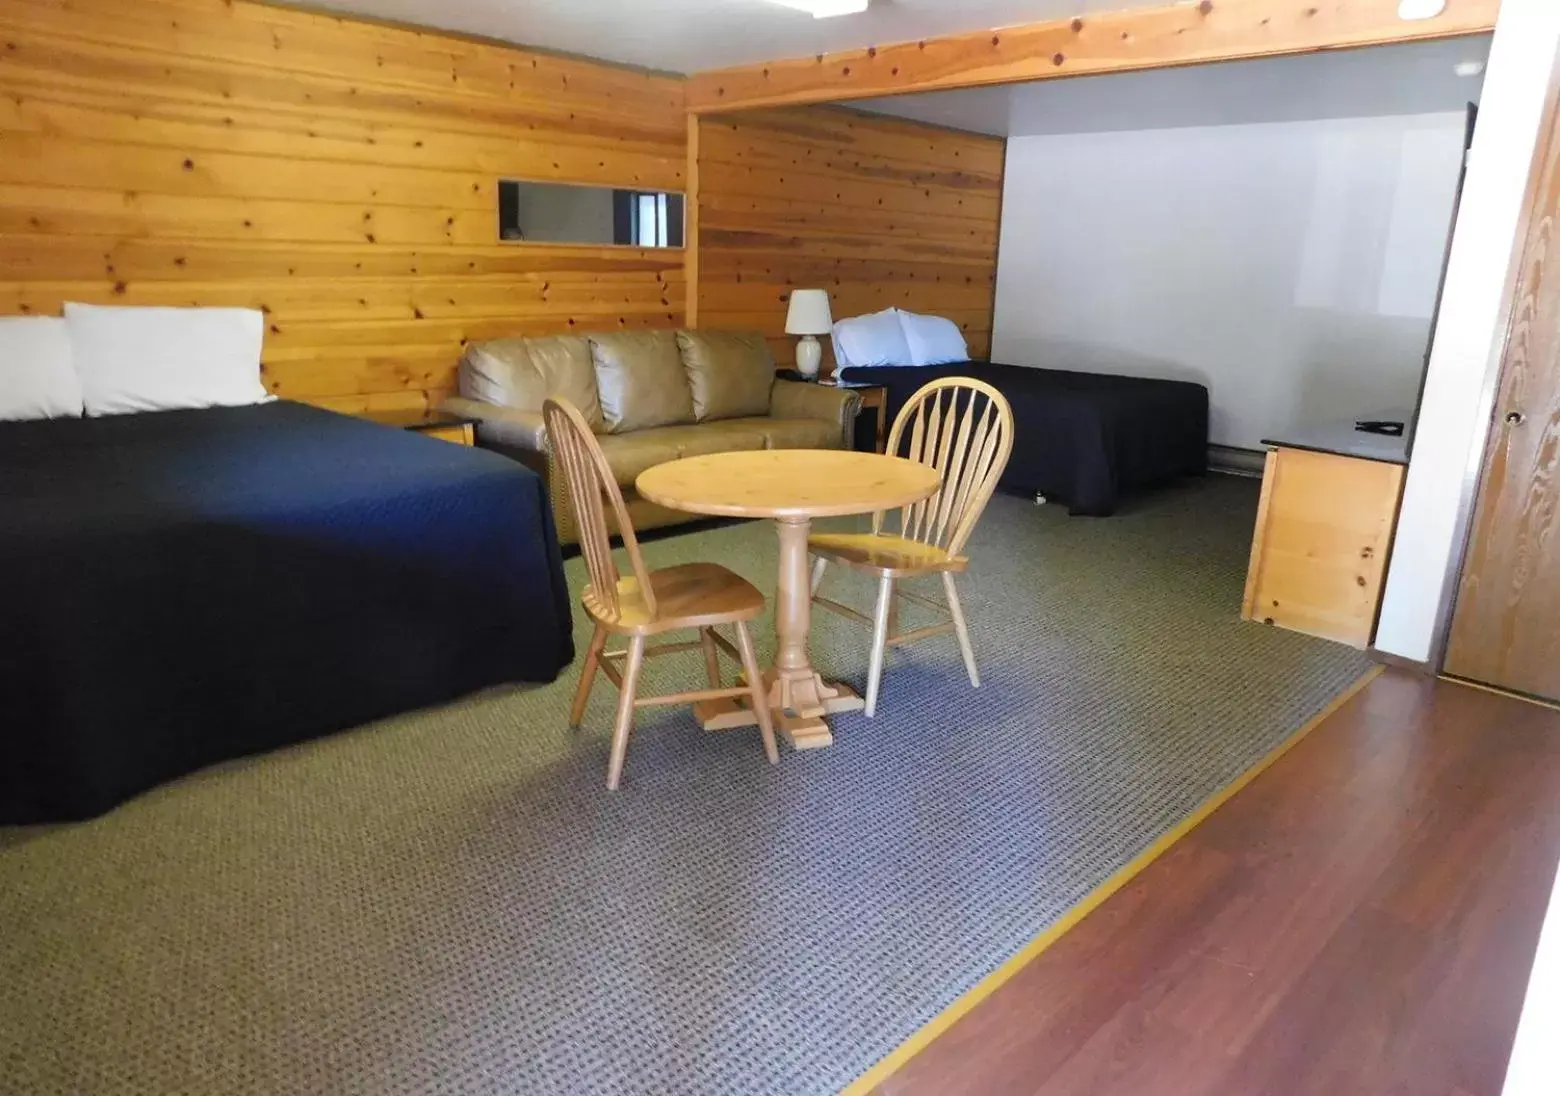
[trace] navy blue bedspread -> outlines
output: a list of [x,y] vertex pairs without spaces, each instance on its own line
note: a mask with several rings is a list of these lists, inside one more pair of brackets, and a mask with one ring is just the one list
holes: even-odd
[[95,419],[0,424],[0,573],[6,585],[0,619],[0,824],[78,819],[101,813],[151,786],[205,765],[318,736],[506,682],[551,681],[573,658],[569,601],[546,493],[536,474],[500,456],[294,403],[279,402],[253,407],[147,413]]
[[1042,494],[1069,505],[1073,514],[1104,516],[1114,512],[1123,494],[1207,471],[1209,400],[1207,388],[1197,383],[977,362],[921,367],[850,367],[841,374],[846,380],[886,386],[889,421],[921,386],[937,378],[964,375],[987,381],[1007,396],[1015,416],[1015,448],[1000,485],[1007,491]]

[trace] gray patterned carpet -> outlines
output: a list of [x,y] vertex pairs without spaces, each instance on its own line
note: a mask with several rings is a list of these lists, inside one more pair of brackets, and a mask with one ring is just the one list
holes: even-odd
[[[978,565],[963,586],[986,685],[970,691],[951,637],[913,648],[890,663],[879,718],[840,717],[835,748],[764,762],[755,731],[706,736],[676,709],[643,716],[618,795],[603,790],[612,687],[600,685],[582,737],[564,730],[572,673],[552,687],[491,695],[191,777],[80,827],[0,833],[0,1092],[36,1094],[812,1093],[833,1091],[862,1072],[1154,839],[1282,740],[1366,668],[1354,651],[1237,621],[1256,485],[1218,478],[1161,494],[1115,520],[1069,519],[1062,510],[998,497],[972,549]],[[771,590],[776,552],[771,528],[754,523],[649,544],[652,565],[717,558]],[[825,672],[861,682],[865,633],[824,615],[814,645]],[[652,684],[701,683],[698,655],[659,660]]]

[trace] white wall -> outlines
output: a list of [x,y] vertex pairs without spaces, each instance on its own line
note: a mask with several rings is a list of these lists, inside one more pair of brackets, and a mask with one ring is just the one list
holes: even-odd
[[1445,113],[1034,136],[1009,139],[992,355],[1000,361],[1196,380],[1210,388],[1212,442],[1251,448],[1289,427],[1415,403],[1462,151],[1464,115]]
[[1386,586],[1376,642],[1378,649],[1420,662],[1432,658],[1440,610],[1451,589],[1450,567],[1466,535],[1467,517],[1462,486],[1476,476],[1489,424],[1492,397],[1502,349],[1501,305],[1518,242],[1516,236],[1549,81],[1560,39],[1560,4],[1552,0],[1503,0],[1493,41],[1466,187],[1448,270],[1447,285]]
[[1541,933],[1503,1089],[1503,1096],[1553,1096],[1560,1073],[1560,1049],[1554,1034],[1560,1030],[1560,878],[1557,877]]

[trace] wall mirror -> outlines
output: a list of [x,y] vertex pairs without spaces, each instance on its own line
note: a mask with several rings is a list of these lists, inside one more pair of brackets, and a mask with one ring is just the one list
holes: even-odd
[[620,246],[681,248],[684,243],[684,195],[675,192],[635,190],[562,183],[501,180],[499,186],[499,233],[501,241]]

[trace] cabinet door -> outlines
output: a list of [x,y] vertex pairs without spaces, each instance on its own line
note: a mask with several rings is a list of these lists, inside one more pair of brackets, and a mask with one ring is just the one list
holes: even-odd
[[443,427],[434,427],[423,430],[424,435],[463,445],[472,445],[474,441],[472,427],[468,425],[455,425]]
[[1542,697],[1560,699],[1560,462],[1560,218],[1560,102],[1560,81],[1554,81],[1529,188],[1526,222],[1495,413],[1481,477],[1475,514],[1454,610],[1444,669],[1452,675]]
[[1387,555],[1392,538],[1403,479],[1402,465],[1282,447],[1268,454],[1242,617],[1365,648],[1373,637]]

